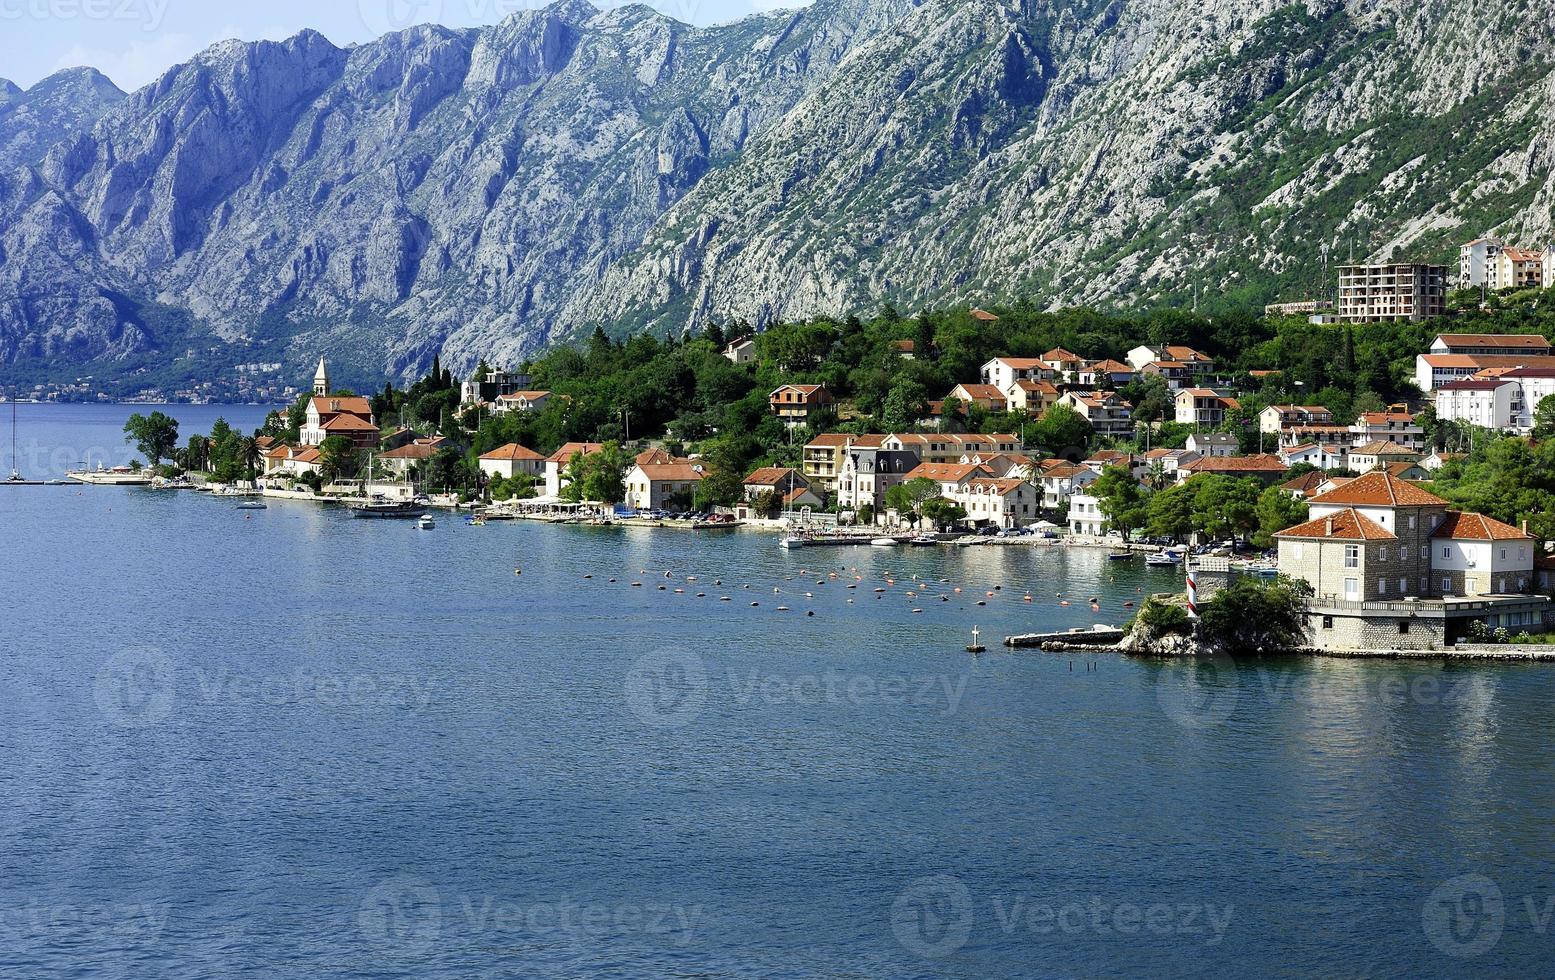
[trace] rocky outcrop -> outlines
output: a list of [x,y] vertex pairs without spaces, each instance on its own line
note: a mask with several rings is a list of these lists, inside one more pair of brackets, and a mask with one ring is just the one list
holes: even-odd
[[38,161],[52,145],[87,130],[126,97],[109,79],[89,67],[62,70],[41,80],[25,91],[6,79],[0,79],[0,172],[7,172]]
[[[1046,302],[1128,303],[1226,294],[1243,303],[1308,294],[1329,254],[1445,256],[1456,238],[1488,231],[1536,242],[1555,234],[1555,26],[1530,11],[1451,0],[1093,0],[831,0],[713,28],[692,28],[638,5],[601,11],[580,0],[564,0],[479,31],[416,27],[346,50],[309,31],[284,42],[222,43],[86,122],[65,123],[48,151],[16,150],[19,166],[0,171],[0,362],[230,351],[230,360],[311,359],[320,352],[361,373],[417,374],[437,352],[461,370],[482,356],[500,363],[594,327],[680,330],[722,318],[777,318],[1033,295]],[[0,86],[0,127],[19,93]]]

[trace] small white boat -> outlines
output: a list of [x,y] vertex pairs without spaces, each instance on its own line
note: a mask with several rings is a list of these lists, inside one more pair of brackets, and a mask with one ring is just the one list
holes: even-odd
[[780,546],[784,549],[790,550],[805,547],[807,543],[806,539],[796,536],[788,536],[781,539]]
[[1173,567],[1181,563],[1181,557],[1178,553],[1171,551],[1164,551],[1149,555],[1146,559],[1146,565],[1156,567]]
[[870,540],[871,547],[894,547],[899,543],[896,538],[888,537],[877,537]]
[[436,523],[431,515],[422,515],[417,522],[418,529],[425,530],[430,530],[436,528]]
[[933,534],[922,534],[913,538],[910,543],[914,547],[934,546],[940,543],[937,536]]
[[250,500],[251,501],[245,501],[236,505],[236,509],[241,510],[262,510],[267,509],[267,505],[263,502]]

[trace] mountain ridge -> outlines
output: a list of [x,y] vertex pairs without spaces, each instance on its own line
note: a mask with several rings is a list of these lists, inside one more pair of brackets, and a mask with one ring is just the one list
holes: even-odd
[[599,11],[582,0],[564,0],[479,30],[417,26],[345,49],[308,30],[282,42],[222,42],[70,130],[32,162],[0,169],[0,364],[91,363],[122,371],[188,360],[191,372],[247,360],[329,355],[371,375],[414,376],[438,353],[461,370],[482,357],[505,363],[599,325],[676,332],[722,319],[770,320],[956,302],[1179,303],[1198,293],[1249,304],[1313,291],[1321,256],[1443,254],[1455,236],[1494,230],[1526,238],[1555,235],[1555,45],[1550,24],[1500,9],[1466,20],[1467,0],[1308,0],[1114,0],[1064,4],[1039,0],[838,0],[699,29],[638,6]]

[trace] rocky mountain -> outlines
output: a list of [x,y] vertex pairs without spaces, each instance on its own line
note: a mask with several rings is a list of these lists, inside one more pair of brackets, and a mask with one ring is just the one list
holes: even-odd
[[189,371],[258,359],[308,360],[321,350],[363,375],[416,373],[438,352],[461,369],[481,356],[506,361],[597,325],[678,330],[717,318],[768,319],[1031,295],[1044,303],[1180,301],[1194,293],[1250,303],[1312,291],[1324,255],[1447,257],[1455,239],[1491,230],[1529,242],[1555,237],[1555,26],[1528,5],[1479,6],[1458,0],[833,0],[715,28],[692,28],[639,6],[600,12],[581,0],[565,0],[480,31],[419,27],[345,50],[310,32],[284,42],[222,43],[123,100],[89,127],[72,126],[42,155],[18,148],[0,175],[0,363],[14,366],[101,361],[107,371],[183,364]]
[[51,146],[88,129],[125,98],[125,94],[103,75],[89,67],[62,70],[39,81],[25,92],[7,79],[0,79],[0,173],[37,162]]

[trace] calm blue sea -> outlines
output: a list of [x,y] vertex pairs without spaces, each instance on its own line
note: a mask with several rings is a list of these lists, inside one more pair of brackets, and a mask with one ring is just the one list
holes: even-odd
[[[203,495],[105,487],[0,488],[0,974],[9,977],[661,977],[1535,976],[1549,973],[1555,888],[1550,667],[1406,665],[1339,661],[1181,664],[1001,650],[1005,633],[1122,621],[1144,593],[1176,587],[1176,576],[1059,548],[780,551],[771,536],[440,522],[433,532],[283,501],[255,513]],[[21,406],[27,475],[55,475],[97,449],[118,462],[126,407]],[[207,429],[218,410],[175,406],[186,432]],[[224,408],[228,420],[251,429],[263,409]],[[992,652],[964,653],[975,626]]]

